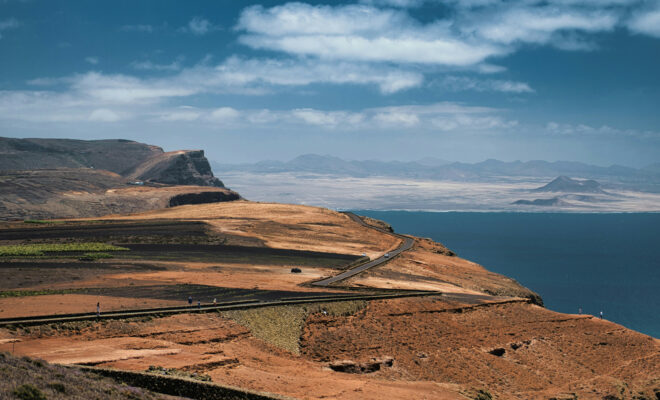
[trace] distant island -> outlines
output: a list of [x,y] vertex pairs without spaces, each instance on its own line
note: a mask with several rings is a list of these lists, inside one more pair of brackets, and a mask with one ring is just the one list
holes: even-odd
[[253,200],[313,205],[341,209],[456,211],[533,211],[537,208],[551,208],[556,211],[609,212],[660,212],[660,169],[651,166],[640,169],[614,165],[607,167],[567,161],[517,161],[507,162],[493,159],[475,163],[450,162],[437,158],[423,158],[413,161],[350,160],[328,155],[305,154],[288,161],[263,161],[247,164],[224,164],[211,162],[215,171],[222,171],[223,179],[243,195]]
[[566,176],[559,176],[551,182],[543,186],[533,190],[535,192],[550,192],[573,193],[595,193],[606,194],[606,192],[602,189],[601,184],[594,180],[582,180],[572,179]]
[[545,199],[523,200],[517,200],[511,204],[518,205],[522,205],[545,206],[565,206],[569,204],[558,197],[552,197],[554,198]]
[[582,205],[570,202],[586,203],[595,204],[603,202],[610,202],[617,201],[610,194],[602,189],[602,185],[598,182],[594,180],[584,179],[574,179],[563,175],[556,178],[547,184],[529,191],[533,193],[560,193],[560,195],[550,198],[522,199],[512,202],[513,205],[550,207],[581,207]]

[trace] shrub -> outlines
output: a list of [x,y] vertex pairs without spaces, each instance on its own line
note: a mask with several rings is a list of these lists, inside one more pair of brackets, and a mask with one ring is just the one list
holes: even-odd
[[30,384],[24,384],[19,386],[14,390],[13,394],[22,400],[47,400],[46,396],[36,387]]
[[65,393],[66,391],[65,385],[59,382],[52,382],[48,384],[48,387],[52,389],[57,392],[61,393]]

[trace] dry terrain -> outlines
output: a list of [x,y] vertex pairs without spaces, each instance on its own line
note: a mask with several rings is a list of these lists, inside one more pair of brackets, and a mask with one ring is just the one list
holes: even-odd
[[357,223],[344,214],[320,208],[281,204],[240,201],[224,203],[182,206],[131,215],[44,224],[5,224],[0,230],[0,245],[35,243],[113,243],[129,250],[109,252],[112,258],[86,259],[76,252],[47,252],[41,256],[0,256],[0,268],[7,279],[0,284],[0,318],[31,315],[94,312],[98,300],[103,311],[184,305],[189,295],[202,302],[254,299],[262,302],[320,294],[372,293],[384,290],[420,289],[438,291],[429,296],[381,300],[360,300],[283,305],[229,311],[72,322],[0,328],[0,350],[63,364],[81,364],[145,372],[151,366],[209,376],[214,382],[299,398],[392,399],[660,399],[660,341],[610,322],[583,315],[566,315],[544,309],[537,295],[516,282],[454,255],[448,248],[426,239],[416,239],[414,247],[388,262],[330,288],[312,287],[309,283],[338,273],[365,254],[373,259],[400,246],[402,239]]

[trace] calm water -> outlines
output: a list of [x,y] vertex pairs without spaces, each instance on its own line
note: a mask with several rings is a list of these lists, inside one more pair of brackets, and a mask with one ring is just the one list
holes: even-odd
[[660,338],[660,214],[639,213],[635,214],[497,213],[375,211],[357,210],[356,213],[387,221],[397,232],[432,238],[444,244],[464,258],[480,263],[490,270],[513,278],[541,295],[547,308],[566,313],[577,313],[579,306],[586,313],[596,315],[602,310],[605,318],[630,328]]

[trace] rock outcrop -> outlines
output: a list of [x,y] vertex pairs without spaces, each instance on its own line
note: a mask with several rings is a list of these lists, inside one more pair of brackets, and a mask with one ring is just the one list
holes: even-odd
[[170,184],[224,187],[223,183],[213,175],[210,165],[204,154],[204,150],[186,150],[163,153],[150,158],[126,175],[130,180],[137,181],[152,182]]

